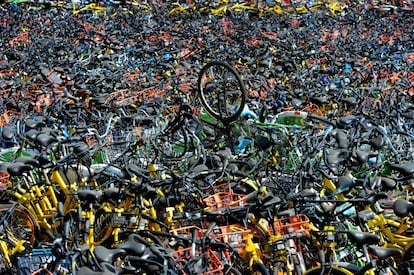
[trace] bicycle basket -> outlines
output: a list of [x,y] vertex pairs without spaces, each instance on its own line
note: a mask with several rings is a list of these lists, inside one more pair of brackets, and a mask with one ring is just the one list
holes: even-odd
[[[190,247],[182,248],[181,247],[176,250],[172,251],[170,254],[173,260],[176,264],[178,268],[183,270],[186,268],[186,264],[191,264],[190,270],[192,271],[191,274],[195,274],[208,275],[212,274],[219,275],[224,274],[224,265],[223,263],[214,251],[208,250],[203,253],[199,247],[194,250]],[[203,261],[203,257],[205,257],[207,261]],[[184,272],[179,274],[188,274]]]
[[196,230],[197,234],[196,236],[197,238],[201,238],[204,234],[205,230],[202,229],[196,226],[187,226],[178,228],[174,229],[171,229],[170,232],[173,235],[177,236],[191,239],[193,230]]
[[277,219],[274,222],[275,233],[288,238],[293,238],[302,237],[308,235],[310,230],[310,220],[306,215],[302,214],[297,214],[299,215],[295,215],[283,218]]
[[223,192],[234,192],[232,187],[232,183],[227,181],[226,182],[218,184],[213,185],[212,192],[216,193]]
[[137,140],[137,133],[134,128],[128,129],[119,129],[115,127],[111,131],[109,135],[105,138],[106,146],[102,150],[98,152],[94,159],[94,163],[111,163],[121,158],[126,149],[132,143]]
[[55,258],[52,253],[52,248],[37,248],[39,249],[34,249],[29,253],[22,254],[17,256],[18,275],[30,275],[39,270],[43,268],[46,268],[48,264],[49,264],[55,260]]
[[226,208],[238,207],[242,207],[246,205],[246,202],[247,196],[244,194],[235,193],[231,191],[224,191],[222,192],[218,192],[207,197],[203,199],[204,204],[205,202],[206,207],[206,211],[214,212],[218,212]]
[[231,225],[229,226],[222,226],[214,228],[211,234],[212,237],[218,241],[230,244],[233,248],[238,250],[241,255],[242,253],[251,232],[251,230],[238,225]]

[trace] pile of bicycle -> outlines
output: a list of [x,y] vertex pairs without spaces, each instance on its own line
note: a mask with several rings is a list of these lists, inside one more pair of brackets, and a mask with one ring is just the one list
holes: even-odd
[[52,1],[48,3],[12,0],[0,4],[0,246],[0,272],[7,274],[201,274],[411,274],[414,270],[414,136],[413,73],[414,58],[412,1],[209,1],[101,1]]
[[412,196],[414,169],[411,124],[413,107],[407,95],[393,95],[397,103],[380,109],[373,104],[359,104],[342,115],[331,117],[328,109],[321,115],[320,110],[324,105],[304,101],[301,106],[287,106],[278,113],[264,102],[249,102],[243,81],[235,68],[224,61],[210,61],[199,71],[198,90],[191,103],[178,98],[167,103],[155,101],[144,106],[127,105],[116,109],[106,107],[108,98],[94,98],[87,95],[72,95],[66,90],[64,96],[57,96],[46,112],[23,117],[11,111],[3,116],[1,166],[1,218],[0,223],[1,271],[11,274],[326,274],[409,274],[414,267],[413,201]]

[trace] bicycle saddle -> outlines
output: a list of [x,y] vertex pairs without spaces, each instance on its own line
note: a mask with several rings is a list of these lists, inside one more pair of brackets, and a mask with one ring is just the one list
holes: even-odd
[[115,248],[117,248],[125,250],[128,254],[129,255],[139,256],[143,256],[145,251],[145,246],[140,240],[137,236],[136,234],[132,234],[128,236],[127,240],[123,243],[116,245]]
[[2,137],[7,140],[11,140],[14,137],[15,133],[15,129],[14,129],[10,127],[3,127],[2,132]]
[[328,149],[327,152],[327,159],[328,165],[332,166],[330,167],[337,165],[343,161],[344,161],[344,156],[343,156],[345,152],[343,150],[335,149]]
[[116,248],[110,249],[103,246],[96,246],[94,249],[94,253],[99,262],[104,262],[111,263],[118,257],[122,255],[126,255],[127,252],[123,249],[119,248]]
[[377,137],[374,137],[369,140],[370,144],[375,148],[373,149],[379,149],[383,147],[385,143],[385,142],[384,138],[380,136],[375,136]]
[[414,204],[411,202],[403,199],[399,199],[395,201],[393,206],[394,210],[394,213],[399,217],[404,217],[408,216],[411,212],[411,214],[414,214]]
[[78,158],[80,159],[84,157],[89,155],[90,152],[89,147],[85,142],[78,142],[72,145],[74,155]]
[[311,101],[319,106],[322,105],[329,103],[328,97],[324,96],[315,96],[311,98]]
[[352,186],[354,185],[355,181],[355,180],[352,175],[342,175],[344,176],[339,176],[336,185],[337,185],[337,189],[335,193],[349,192]]
[[[6,168],[6,170],[10,175],[11,176],[21,176],[24,172],[28,172],[29,171],[33,168],[32,165],[19,162],[15,163],[4,163]],[[2,164],[2,168],[3,170],[3,166]]]
[[89,190],[79,190],[75,192],[75,193],[82,202],[92,203],[93,202],[99,201],[101,198],[103,193],[101,191]]
[[388,198],[388,197],[387,193],[383,192],[374,192],[370,194],[365,198],[367,200],[365,201],[371,205],[372,205],[378,201],[384,199]]
[[33,129],[39,128],[43,126],[44,126],[44,122],[40,120],[31,119],[27,119],[25,122],[26,127]]
[[396,256],[402,256],[402,252],[400,249],[394,248],[385,248],[371,245],[367,248],[369,248],[370,253],[374,254],[379,260],[384,260],[391,257]]
[[43,133],[39,133],[35,138],[38,143],[39,144],[46,147],[53,143],[54,142],[58,141],[57,140],[56,138],[48,134]]
[[349,236],[351,241],[356,244],[360,246],[360,245],[369,244],[378,244],[380,241],[380,237],[377,235],[372,234],[365,232],[364,232],[352,230],[347,232]]
[[342,100],[343,103],[348,104],[346,105],[356,106],[357,102],[358,102],[356,98],[354,97],[344,97]]
[[273,145],[274,145],[274,141],[269,139],[270,138],[265,137],[261,137],[255,140],[255,144],[259,147],[259,149],[263,151],[269,148]]
[[361,222],[365,224],[366,223],[375,217],[375,212],[371,210],[363,210],[359,212],[358,211],[358,215],[361,221]]
[[393,179],[386,177],[385,177],[377,176],[379,177],[375,177],[374,180],[375,181],[386,191],[390,191],[394,190],[397,184],[397,182]]
[[119,199],[120,195],[126,193],[118,188],[107,188],[109,189],[105,189],[103,193],[103,199],[112,200],[110,199],[115,200]]
[[40,162],[36,159],[32,157],[28,156],[23,156],[16,158],[15,161],[16,162],[22,163],[34,166],[35,167],[40,167]]
[[334,133],[334,134],[339,146],[339,148],[348,148],[349,144],[348,137],[346,133],[346,132],[341,129],[337,129]]
[[32,129],[28,131],[27,130],[25,134],[26,138],[30,139],[31,140],[35,140],[37,135],[40,133],[39,131],[35,129]]
[[378,155],[378,153],[370,151],[366,151],[358,149],[357,149],[353,152],[355,156],[360,163],[365,163],[367,162],[369,158],[374,157]]
[[99,106],[105,106],[107,104],[107,100],[108,96],[105,94],[101,94],[103,95],[95,95],[89,99],[92,104]]
[[261,201],[263,207],[268,208],[273,207],[273,206],[281,204],[283,202],[281,198],[280,197],[269,194],[268,193]]
[[349,116],[342,117],[337,120],[337,124],[336,122],[338,128],[342,128],[343,129],[351,127],[359,122],[359,118],[351,115],[347,115]]
[[134,164],[130,164],[132,163],[126,165],[125,169],[124,169],[128,176],[131,178],[134,176],[138,176],[142,177],[142,176],[147,174],[147,170],[144,169]]
[[402,176],[407,177],[412,176],[414,173],[414,163],[412,162],[406,162],[408,163],[398,164],[390,164],[390,168],[395,171],[399,172]]

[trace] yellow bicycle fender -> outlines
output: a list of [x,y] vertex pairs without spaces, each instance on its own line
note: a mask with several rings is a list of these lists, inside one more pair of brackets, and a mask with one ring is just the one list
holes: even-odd
[[[353,275],[354,273],[344,268],[338,267],[327,267],[327,268],[341,272],[344,274],[349,275]],[[318,266],[307,270],[303,273],[303,275],[312,274],[318,274],[317,271],[322,269],[323,268]]]

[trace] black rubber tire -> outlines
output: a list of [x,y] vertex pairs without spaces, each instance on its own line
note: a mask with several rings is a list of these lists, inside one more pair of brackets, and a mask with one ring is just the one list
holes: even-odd
[[[208,63],[201,69],[197,83],[198,89],[198,97],[202,105],[206,112],[216,119],[225,123],[229,123],[238,119],[244,108],[246,103],[246,99],[247,95],[245,86],[239,74],[231,65],[226,62],[216,60]],[[236,106],[234,110],[230,110],[226,101],[222,106],[223,97],[227,101],[232,92],[236,91],[236,97],[232,96],[233,99],[235,99],[233,103],[238,102],[238,106]],[[218,97],[217,106],[208,101],[209,96],[210,98],[209,92],[211,92]],[[227,75],[225,79],[220,79],[223,74]],[[209,83],[211,87],[214,85],[213,89],[207,88]],[[221,73],[214,75],[214,71]],[[218,87],[214,84],[222,84]],[[231,87],[233,91],[228,90]]]
[[412,245],[412,246],[408,248],[404,254],[404,256],[402,262],[406,264],[404,265],[407,265],[407,268],[412,272],[414,272],[414,245]]
[[398,271],[400,275],[409,275],[414,274],[414,270],[411,269],[409,263],[407,262],[403,262],[398,265]]
[[106,242],[108,240],[102,240],[105,235],[106,231],[110,230],[111,224],[111,213],[109,214],[103,209],[102,208],[97,210],[95,214],[94,233],[94,241],[102,245],[107,245],[113,242],[112,235],[109,239],[107,244]]
[[[160,135],[156,137],[155,146],[159,153],[164,157],[171,159],[178,159],[183,157],[187,153],[188,147],[188,137],[186,132],[183,128],[179,128],[173,132]],[[177,148],[182,147],[179,149]]]
[[82,244],[79,239],[80,235],[78,224],[79,221],[77,220],[78,214],[74,212],[70,212],[65,215],[63,223],[63,231],[65,243],[65,246],[69,249],[71,249]]
[[[13,232],[14,236],[18,239],[24,240],[28,241],[32,246],[36,239],[36,238],[40,231],[39,225],[33,215],[25,206],[17,205],[7,220],[8,227],[11,232]],[[10,204],[0,204],[0,220],[3,216],[3,214],[13,206]]]

